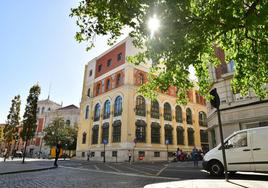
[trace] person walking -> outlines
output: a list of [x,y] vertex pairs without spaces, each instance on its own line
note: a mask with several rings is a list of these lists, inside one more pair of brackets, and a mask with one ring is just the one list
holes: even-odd
[[88,151],[87,156],[87,161],[89,161],[90,157],[90,151]]
[[194,166],[197,167],[198,167],[198,151],[195,146],[192,151],[192,158],[194,162]]
[[5,162],[8,154],[8,150],[7,147],[5,147],[4,152],[4,162]]
[[61,141],[59,141],[56,146],[56,154],[54,163],[54,167],[58,167],[58,166],[57,162],[60,154],[61,148],[62,150]]
[[132,154],[131,153],[129,149],[128,151],[129,163],[131,163]]

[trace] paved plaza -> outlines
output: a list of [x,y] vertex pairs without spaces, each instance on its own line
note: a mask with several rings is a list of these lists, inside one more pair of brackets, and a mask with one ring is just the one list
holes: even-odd
[[[39,171],[17,173],[11,174],[0,175],[0,188],[12,188],[16,187],[31,188],[37,187],[41,188],[45,187],[53,188],[64,187],[81,188],[96,187],[123,188],[127,187],[130,188],[143,187],[148,184],[165,182],[200,179],[214,179],[201,169],[201,167],[195,168],[191,162],[174,162],[166,163],[168,162],[146,163],[135,163],[131,164],[127,163],[106,163],[86,161],[70,160],[65,161],[59,161],[59,168]],[[231,177],[236,180],[243,180],[268,181],[268,175],[247,173],[240,173]],[[26,163],[29,168],[36,166],[46,168],[52,166],[54,160],[46,160],[42,161],[27,161]],[[9,162],[14,163],[12,169],[16,165],[20,170],[24,164],[16,162]],[[6,169],[8,169],[8,163],[4,164],[0,161],[0,169],[2,169],[3,165],[6,165]]]

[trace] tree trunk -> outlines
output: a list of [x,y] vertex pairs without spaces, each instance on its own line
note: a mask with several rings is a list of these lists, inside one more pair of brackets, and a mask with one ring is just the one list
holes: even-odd
[[27,143],[28,139],[26,139],[23,153],[23,159],[22,163],[26,162],[25,161],[26,151]]

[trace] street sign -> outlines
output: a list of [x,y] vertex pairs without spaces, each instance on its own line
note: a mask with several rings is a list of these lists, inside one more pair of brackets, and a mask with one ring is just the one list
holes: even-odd
[[167,144],[169,144],[169,140],[167,138],[166,143]]
[[103,139],[103,144],[107,144],[109,142],[105,139]]

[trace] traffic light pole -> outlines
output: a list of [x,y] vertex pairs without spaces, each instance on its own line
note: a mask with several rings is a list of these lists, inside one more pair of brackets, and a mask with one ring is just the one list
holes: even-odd
[[223,135],[222,124],[221,120],[220,111],[218,107],[217,110],[218,119],[220,134],[221,144],[222,152],[224,167],[225,180],[228,181],[228,177],[227,168],[226,156],[224,144]]

